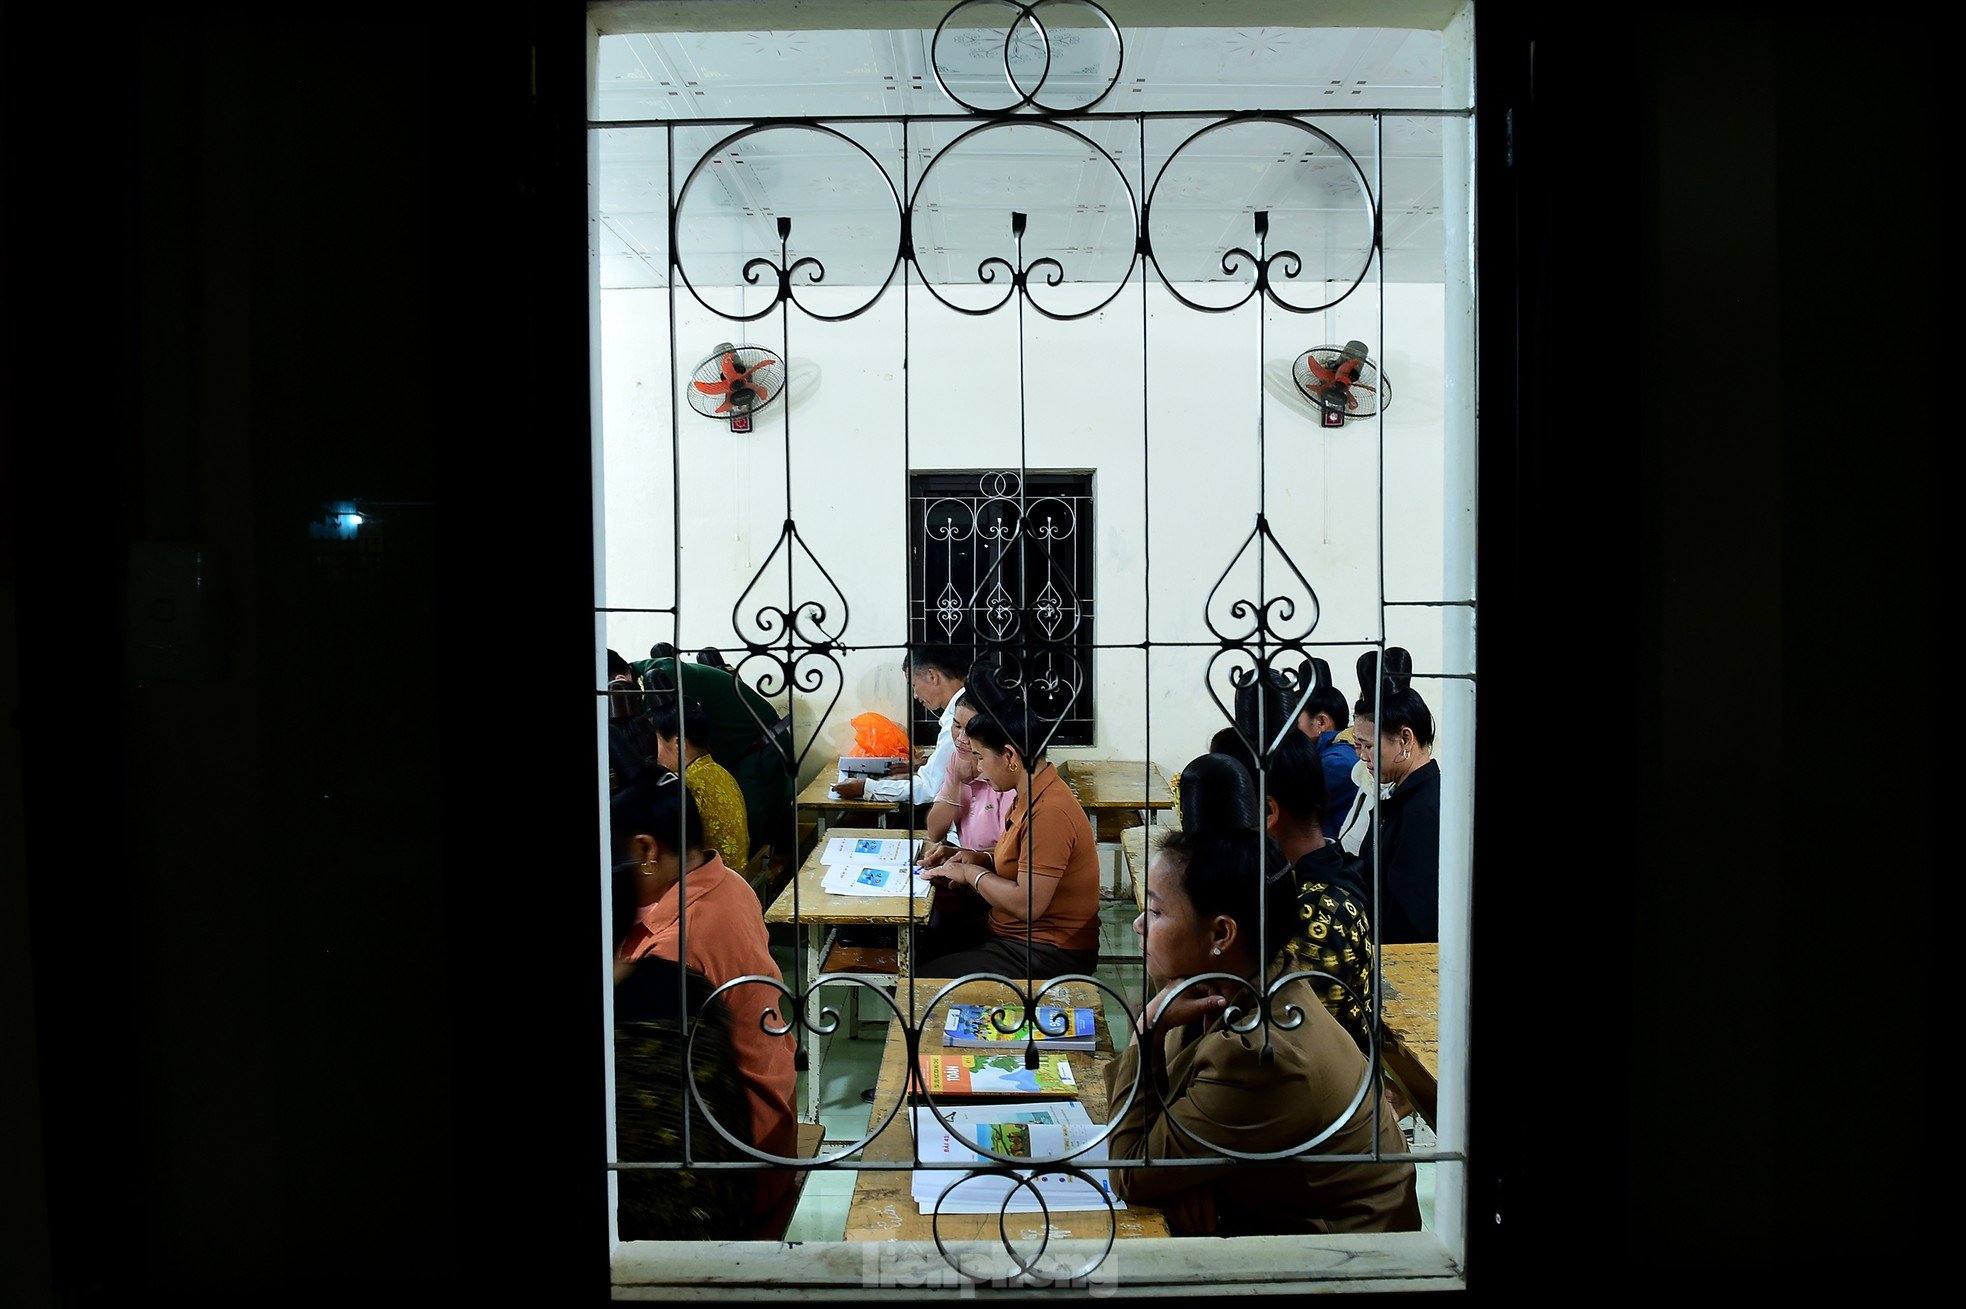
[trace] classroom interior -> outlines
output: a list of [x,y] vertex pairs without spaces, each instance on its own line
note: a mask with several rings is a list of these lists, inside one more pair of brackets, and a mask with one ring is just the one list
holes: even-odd
[[[1019,512],[1047,525],[1054,573],[1025,573],[1010,603],[1033,613],[1049,577],[1078,632],[1069,730],[1051,756],[1176,774],[1225,723],[1256,603],[1268,638],[1327,659],[1349,701],[1356,657],[1383,645],[1406,647],[1439,723],[1443,795],[1437,1121],[1406,1120],[1413,1149],[1446,1157],[1420,1166],[1424,1228],[1458,1251],[1464,1210],[1467,907],[1475,662],[1471,20],[1465,4],[1408,5],[1393,23],[1361,6],[1222,5],[1206,27],[1168,3],[1110,1],[1123,48],[1090,6],[1048,6],[1043,34],[1002,6],[889,5],[880,29],[855,5],[746,10],[686,29],[703,7],[656,14],[627,5],[598,8],[591,113],[597,649],[643,659],[655,643],[719,650],[790,719],[801,794],[854,748],[853,716],[878,712],[932,742],[934,722],[909,701],[904,646],[984,631],[983,589],[1006,575],[987,538]],[[817,1088],[801,1073],[797,1105],[815,1104],[828,1147],[863,1138],[886,1029],[872,1004],[825,1041]],[[1099,980],[1144,999],[1127,863],[1108,831]],[[1385,402],[1328,424],[1302,363],[1365,342]],[[783,370],[741,428],[691,390],[740,349]],[[840,1241],[857,1174],[841,1165],[808,1176],[786,1240]],[[1089,116],[1038,122],[963,111],[962,99],[1000,110],[1006,59],[1021,92]],[[768,610],[817,604],[789,695]],[[828,816],[801,805],[799,847],[760,887],[769,904],[806,859]],[[802,936],[781,923],[772,946],[789,982]],[[1107,1025],[1123,1045],[1126,1023],[1108,1002]],[[820,995],[846,1012],[844,987]]]

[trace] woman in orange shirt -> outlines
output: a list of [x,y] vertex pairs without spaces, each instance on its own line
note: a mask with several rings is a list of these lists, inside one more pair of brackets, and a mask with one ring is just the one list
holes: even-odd
[[[631,867],[638,873],[640,910],[616,950],[617,963],[653,955],[683,962],[718,987],[747,975],[779,980],[783,977],[770,953],[761,908],[753,889],[707,846],[698,807],[673,772],[658,778],[646,772],[616,792],[611,802],[612,841],[616,868]],[[795,1154],[796,1140],[792,1102],[796,1078],[793,1037],[764,1031],[765,1010],[785,1013],[788,1001],[776,987],[760,982],[740,985],[722,993],[731,1015],[731,1037],[750,1110],[750,1138],[761,1151],[787,1158]],[[758,1210],[769,1211],[788,1189],[794,1175],[789,1169],[759,1172]]]
[[1015,792],[1003,834],[992,850],[958,850],[936,870],[940,883],[967,886],[989,907],[980,931],[967,941],[918,938],[919,976],[955,977],[978,971],[1027,976],[1038,978],[1093,971],[1098,962],[1100,869],[1094,834],[1084,809],[1040,749],[1026,753],[1016,742],[1037,739],[1027,717],[1014,708],[976,713],[967,729],[977,774],[995,789]]

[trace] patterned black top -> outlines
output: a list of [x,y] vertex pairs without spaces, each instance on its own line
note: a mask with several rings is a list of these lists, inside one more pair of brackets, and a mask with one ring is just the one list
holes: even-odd
[[1372,1007],[1373,950],[1366,896],[1357,880],[1358,861],[1345,853],[1336,842],[1329,842],[1297,861],[1299,926],[1285,946],[1290,969],[1317,969],[1343,981],[1344,985],[1316,978],[1311,983],[1330,1012],[1348,1032],[1363,1053],[1369,1051]]

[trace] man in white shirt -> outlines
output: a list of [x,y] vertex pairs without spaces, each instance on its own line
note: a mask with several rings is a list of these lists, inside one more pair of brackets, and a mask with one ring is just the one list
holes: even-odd
[[932,803],[942,788],[956,750],[953,734],[954,708],[964,693],[968,670],[968,653],[953,646],[936,645],[917,648],[910,657],[904,655],[903,666],[908,670],[912,695],[927,709],[938,714],[938,731],[935,744],[927,760],[909,776],[907,763],[891,766],[888,778],[848,778],[835,784],[832,791],[841,798],[885,800],[921,806]]

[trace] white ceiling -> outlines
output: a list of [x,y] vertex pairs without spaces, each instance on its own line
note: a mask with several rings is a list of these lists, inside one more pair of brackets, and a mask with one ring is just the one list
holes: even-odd
[[[1004,61],[1006,7],[981,4],[955,15],[930,54],[934,28],[639,32],[601,36],[592,113],[599,128],[599,269],[603,287],[665,285],[666,124],[676,124],[678,189],[703,159],[678,215],[686,274],[721,309],[711,288],[737,286],[742,260],[777,253],[776,218],[793,219],[789,256],[821,259],[829,285],[875,285],[887,276],[900,240],[895,195],[914,196],[917,266],[954,302],[981,307],[1002,293],[976,284],[981,260],[1013,257],[1009,211],[1029,214],[1024,258],[1057,257],[1068,281],[1047,303],[1069,311],[1098,303],[1129,267],[1135,212],[1157,180],[1149,235],[1165,276],[1180,281],[1224,280],[1221,255],[1232,246],[1255,247],[1251,213],[1270,213],[1269,250],[1292,249],[1305,261],[1303,287],[1281,292],[1301,304],[1327,300],[1365,268],[1371,237],[1365,187],[1384,187],[1387,279],[1437,282],[1443,271],[1442,139],[1467,128],[1464,119],[1395,112],[1466,108],[1444,104],[1443,36],[1436,30],[1278,26],[1123,27],[1124,53],[1074,5],[1046,17],[1052,67],[1037,95],[1048,108],[1077,111],[1114,82],[1095,115],[1259,109],[1304,111],[1357,162],[1309,132],[1264,122],[1225,127],[1180,147],[1211,119],[1148,119],[1144,131],[1133,118],[1065,121],[1093,144],[1025,120],[988,129],[951,148],[957,138],[993,120],[967,113],[938,86],[931,63],[954,93],[992,112],[1008,107]],[[1025,91],[1038,86],[1045,50],[1028,26],[1011,38],[1012,70]],[[822,118],[866,151],[822,133],[785,126],[752,132],[706,158],[718,141],[760,118]],[[898,124],[840,119],[949,114],[962,121],[923,123]],[[1327,110],[1390,110],[1385,116],[1325,116]]]

